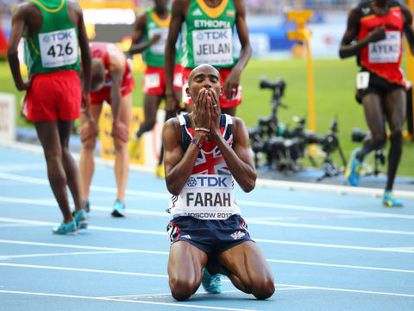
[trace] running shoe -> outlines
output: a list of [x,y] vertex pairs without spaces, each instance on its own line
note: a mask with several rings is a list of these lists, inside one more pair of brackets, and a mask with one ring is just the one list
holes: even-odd
[[76,222],[73,218],[72,222],[71,222],[67,224],[63,223],[58,226],[60,227],[53,228],[52,232],[55,234],[60,235],[72,235],[76,234],[77,230],[77,227]]
[[75,221],[78,229],[87,229],[88,225],[88,218],[87,214],[85,210],[81,209],[73,214],[74,218]]
[[205,290],[209,293],[214,294],[218,294],[222,292],[222,288],[223,286],[221,280],[221,275],[219,274],[215,274],[211,275],[208,271],[207,268],[203,268],[202,273],[202,285]]
[[113,207],[113,210],[111,214],[114,217],[125,217],[125,211],[126,207],[124,202],[120,200],[116,200]]
[[383,206],[386,207],[403,207],[403,202],[397,199],[393,196],[392,191],[387,191],[384,193],[383,200]]
[[349,184],[349,185],[354,186],[354,187],[359,186],[360,180],[360,176],[362,165],[362,161],[361,161],[355,157],[360,150],[360,148],[355,148],[357,149],[354,149],[351,155],[346,171],[346,179]]
[[163,164],[159,164],[161,165],[157,165],[155,172],[156,177],[163,179],[165,179],[165,172]]
[[89,200],[83,200],[82,203],[82,209],[86,211],[88,214],[90,211],[90,204]]

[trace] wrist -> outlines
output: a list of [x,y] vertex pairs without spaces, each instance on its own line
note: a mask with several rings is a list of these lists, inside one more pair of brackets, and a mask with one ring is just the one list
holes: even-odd
[[206,136],[201,136],[197,135],[193,137],[190,142],[192,142],[190,143],[196,145],[197,148],[201,150],[203,147],[205,141],[204,137]]

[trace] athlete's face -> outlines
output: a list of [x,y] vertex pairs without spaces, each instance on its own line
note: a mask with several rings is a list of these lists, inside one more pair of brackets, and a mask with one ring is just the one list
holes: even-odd
[[218,97],[222,94],[222,87],[220,83],[220,79],[219,72],[213,67],[209,65],[200,65],[193,70],[190,74],[188,85],[187,90],[186,88],[187,95],[191,97],[194,103],[197,104],[196,100],[197,100],[200,91],[206,89],[213,91]]
[[160,9],[167,8],[168,4],[169,4],[169,0],[154,0],[154,2],[155,8]]

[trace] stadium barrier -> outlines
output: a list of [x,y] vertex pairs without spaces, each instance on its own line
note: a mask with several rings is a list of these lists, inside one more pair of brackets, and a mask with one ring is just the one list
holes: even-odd
[[14,94],[0,93],[0,141],[4,143],[10,143],[15,141],[16,137],[16,98]]

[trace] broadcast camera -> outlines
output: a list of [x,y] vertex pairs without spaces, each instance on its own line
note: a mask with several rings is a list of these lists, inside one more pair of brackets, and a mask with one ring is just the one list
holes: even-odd
[[[307,144],[319,144],[326,155],[324,160],[325,172],[323,178],[339,174],[339,169],[334,165],[329,155],[338,149],[344,164],[345,160],[337,136],[338,128],[336,119],[332,124],[329,134],[321,136],[306,130],[306,118],[294,117],[295,125],[291,128],[279,122],[278,113],[278,107],[288,107],[282,103],[281,99],[285,93],[286,85],[285,81],[281,79],[272,82],[262,78],[259,85],[261,89],[269,89],[272,91],[271,104],[271,112],[270,116],[264,117],[260,117],[256,126],[249,129],[249,135],[253,151],[255,155],[255,163],[258,167],[260,155],[264,155],[267,166],[286,173],[299,171],[302,167],[297,160],[305,157]],[[311,159],[312,163],[316,166],[316,162]]]

